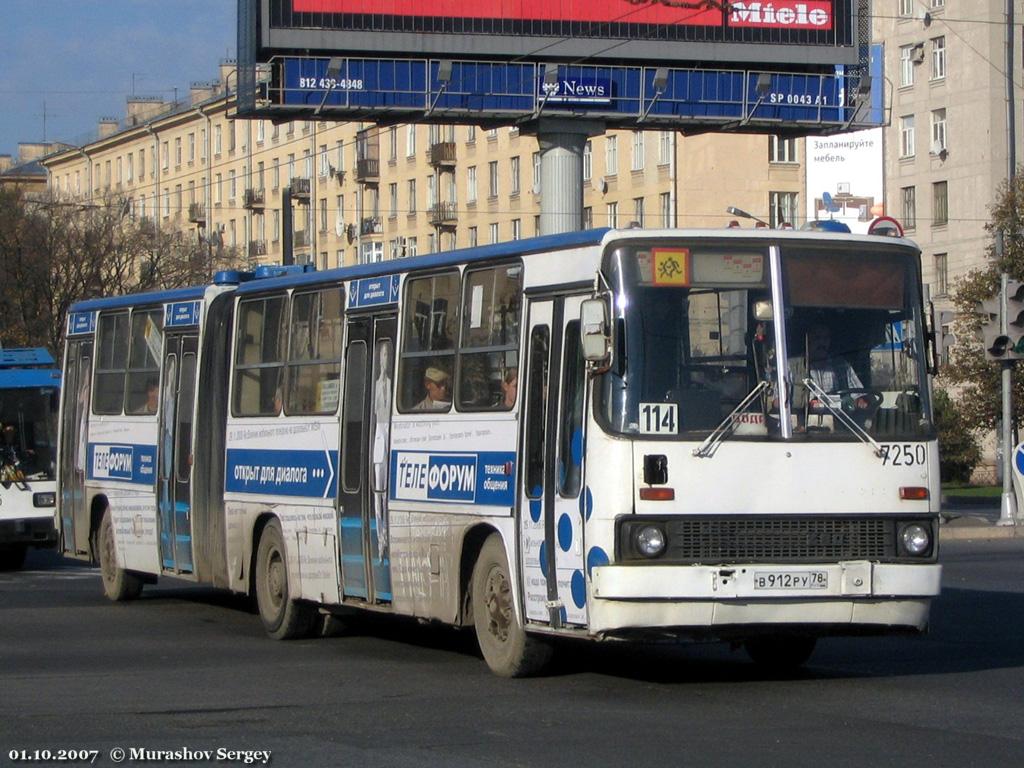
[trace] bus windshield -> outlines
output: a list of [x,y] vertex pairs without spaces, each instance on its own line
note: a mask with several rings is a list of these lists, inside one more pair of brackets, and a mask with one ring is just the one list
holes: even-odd
[[[770,243],[734,241],[621,247],[606,255],[605,272],[614,293],[615,341],[612,369],[598,380],[597,415],[607,430],[618,434],[693,439],[730,420],[734,436],[750,439],[778,437],[780,424],[778,382],[786,381],[793,439],[852,439],[850,420],[870,434],[888,439],[921,437],[931,432],[926,404],[925,361],[915,256],[905,247],[866,252],[862,245],[792,241],[781,246],[782,298],[771,295]],[[782,334],[775,326],[777,317],[782,319]],[[758,394],[737,410],[754,390]],[[787,358],[780,377],[779,361]],[[774,311],[779,300],[784,311]]]
[[13,389],[0,389],[0,420],[2,427],[0,434],[0,456],[5,464],[17,462],[17,466],[26,479],[53,480],[55,476],[56,436],[56,416],[58,408],[59,390],[55,388],[17,388]]

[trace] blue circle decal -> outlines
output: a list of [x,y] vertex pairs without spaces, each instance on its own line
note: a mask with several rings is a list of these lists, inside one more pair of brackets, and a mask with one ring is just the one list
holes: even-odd
[[568,515],[563,513],[558,520],[558,528],[557,533],[559,545],[563,552],[568,552],[572,544],[573,538],[572,522]]
[[1016,453],[1016,466],[1018,471],[1024,474],[1024,448],[1019,448]]
[[593,510],[593,497],[589,486],[586,486],[580,496],[579,504],[581,516],[586,520],[589,521]]
[[573,574],[571,580],[571,592],[573,600],[577,608],[583,608],[586,601],[586,589],[584,576],[581,570],[576,570]]
[[606,565],[610,562],[607,554],[602,548],[595,546],[590,549],[587,558],[587,571],[588,575],[592,575],[592,568]]

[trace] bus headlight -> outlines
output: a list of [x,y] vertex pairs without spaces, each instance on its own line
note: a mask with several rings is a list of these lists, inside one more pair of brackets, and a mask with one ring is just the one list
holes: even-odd
[[33,505],[36,507],[55,507],[55,492],[37,492],[33,494]]
[[900,531],[900,538],[903,549],[908,554],[914,556],[920,556],[925,555],[931,550],[931,534],[927,527],[919,523],[912,523],[903,526]]
[[638,529],[634,535],[634,541],[637,551],[644,556],[648,558],[653,558],[662,554],[666,547],[666,537],[664,532],[661,527],[654,525],[644,525]]

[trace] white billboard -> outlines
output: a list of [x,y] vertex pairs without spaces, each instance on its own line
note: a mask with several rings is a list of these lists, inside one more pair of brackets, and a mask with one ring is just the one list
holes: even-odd
[[827,137],[806,137],[806,179],[807,221],[834,220],[847,224],[853,233],[866,233],[869,225],[877,216],[886,215],[884,196],[883,159],[883,128],[875,128],[852,133]]

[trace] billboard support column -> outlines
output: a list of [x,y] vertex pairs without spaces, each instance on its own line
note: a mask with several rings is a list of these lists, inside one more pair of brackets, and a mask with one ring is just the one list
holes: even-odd
[[587,138],[604,133],[604,125],[598,121],[541,118],[528,126],[521,126],[521,132],[536,132],[540,149],[541,161],[540,191],[541,195],[540,234],[545,235],[576,231],[582,229],[583,203],[583,153]]

